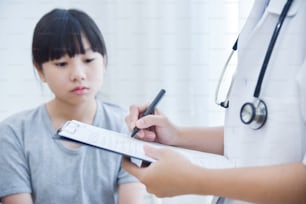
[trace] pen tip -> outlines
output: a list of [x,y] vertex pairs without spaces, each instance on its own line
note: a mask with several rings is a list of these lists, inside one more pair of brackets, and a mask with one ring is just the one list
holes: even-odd
[[131,137],[134,137],[137,133],[139,130],[137,127],[135,127],[132,132],[131,135]]

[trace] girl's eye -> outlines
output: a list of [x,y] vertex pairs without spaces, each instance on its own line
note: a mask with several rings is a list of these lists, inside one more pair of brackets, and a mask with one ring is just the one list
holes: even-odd
[[58,67],[65,67],[67,64],[67,62],[59,62],[54,64]]
[[95,60],[93,59],[95,58],[89,58],[85,60],[85,63],[89,63]]

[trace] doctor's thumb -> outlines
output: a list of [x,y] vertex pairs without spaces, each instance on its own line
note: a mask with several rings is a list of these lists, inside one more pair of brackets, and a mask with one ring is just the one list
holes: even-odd
[[148,145],[144,145],[143,148],[146,155],[156,160],[159,160],[162,156],[162,152],[160,148],[156,148],[152,146]]

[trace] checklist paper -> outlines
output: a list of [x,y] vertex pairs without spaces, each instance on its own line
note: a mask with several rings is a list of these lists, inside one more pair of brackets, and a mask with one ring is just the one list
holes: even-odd
[[143,141],[129,136],[129,135],[120,133],[83,123],[75,120],[71,120],[66,122],[59,131],[58,134],[62,138],[89,145],[106,150],[133,158],[148,162],[156,162],[153,158],[146,156],[143,148],[144,144],[150,145],[157,148],[168,148],[173,150],[183,155],[189,159],[193,163],[202,167],[209,168],[217,169],[228,168],[232,168],[235,166],[225,157],[220,155],[191,150],[186,149],[157,143]]

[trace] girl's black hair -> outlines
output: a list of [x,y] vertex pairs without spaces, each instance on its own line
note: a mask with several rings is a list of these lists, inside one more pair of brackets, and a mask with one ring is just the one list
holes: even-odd
[[90,17],[85,13],[79,10],[73,9],[66,10],[64,9],[54,9],[43,16],[37,24],[34,30],[32,46],[32,61],[40,68],[43,63],[51,60],[58,59],[67,54],[71,57],[75,56],[77,54],[84,54],[85,52],[82,40],[82,36],[86,38],[89,42],[92,50],[95,52],[99,52],[102,56],[107,57],[107,52],[103,36],[98,27],[91,17]]

